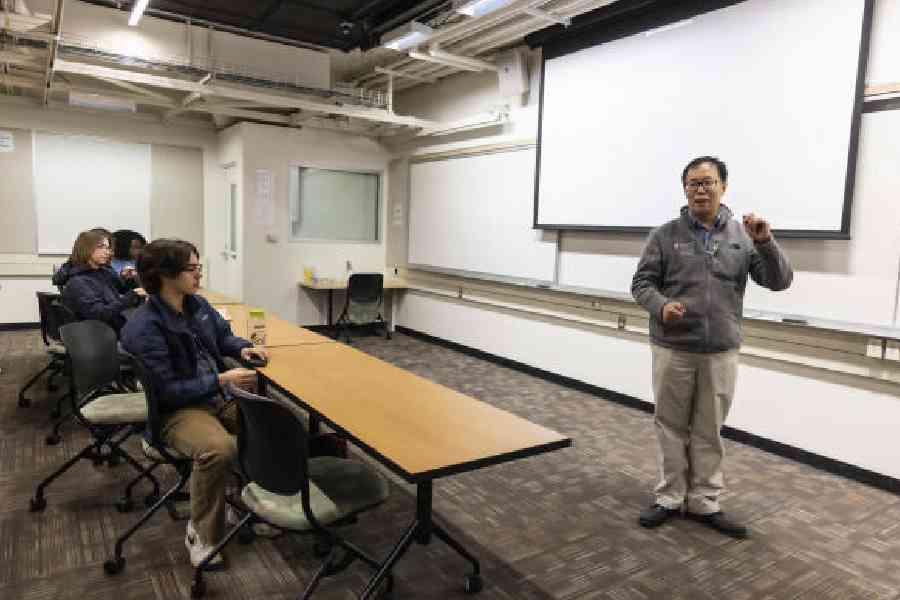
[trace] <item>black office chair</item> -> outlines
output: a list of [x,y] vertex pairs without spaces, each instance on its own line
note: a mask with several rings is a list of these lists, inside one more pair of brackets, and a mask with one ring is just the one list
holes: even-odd
[[[356,515],[380,505],[388,496],[389,490],[386,480],[365,462],[329,457],[308,458],[308,435],[303,423],[303,412],[289,401],[267,398],[232,387],[231,393],[240,406],[241,425],[238,435],[239,465],[248,484],[243,488],[241,496],[246,512],[243,517],[195,570],[191,593],[193,599],[205,595],[204,568],[229,542],[233,536],[253,522],[263,522],[287,532],[310,533],[318,537],[317,554],[324,556],[324,561],[307,586],[301,598],[305,600],[311,596],[322,578],[342,572],[357,558],[376,570],[380,569],[380,564],[354,545],[338,536],[334,527],[355,522]],[[394,579],[388,574],[386,593],[392,589]]]
[[[46,506],[44,495],[46,487],[79,460],[88,459],[98,465],[113,458],[124,460],[134,467],[140,475],[145,468],[121,448],[121,444],[131,435],[143,429],[147,413],[143,392],[133,393],[124,393],[120,380],[120,368],[116,333],[107,325],[99,321],[83,321],[64,325],[60,329],[60,337],[66,348],[71,364],[72,378],[77,400],[72,403],[73,417],[91,433],[92,441],[39,484],[30,503],[31,512],[42,511]],[[108,454],[103,452],[104,447],[109,449]]]
[[[27,382],[20,391],[18,397],[18,406],[27,407],[31,405],[31,399],[26,396],[26,392],[46,373],[50,373],[47,383],[47,389],[54,392],[58,389],[54,382],[55,378],[60,375],[66,375],[68,370],[68,359],[65,347],[60,339],[59,328],[66,323],[75,320],[70,312],[62,306],[60,294],[45,292],[37,292],[41,336],[47,352],[50,362]],[[61,404],[63,396],[57,402],[56,410],[51,414],[55,418],[59,416],[61,411]],[[56,309],[54,305],[63,309]]]
[[[188,498],[182,491],[190,479],[193,462],[191,458],[182,455],[173,449],[166,447],[162,439],[162,421],[159,410],[159,396],[157,384],[148,374],[139,357],[134,356],[132,360],[134,372],[144,391],[146,412],[147,417],[145,436],[141,443],[145,456],[151,460],[151,465],[144,471],[149,474],[161,465],[168,465],[174,468],[178,475],[177,481],[160,497],[156,492],[145,499],[149,509],[115,541],[114,557],[104,562],[104,572],[108,575],[114,575],[122,571],[126,563],[123,553],[125,544],[133,534],[161,508],[166,507],[173,518],[177,518],[173,503]],[[130,492],[137,480],[131,482],[126,490],[126,499],[130,501]]]
[[335,324],[337,330],[336,337],[340,341],[341,333],[345,334],[347,343],[351,343],[350,330],[351,325],[375,324],[383,327],[386,339],[391,339],[391,334],[381,312],[383,301],[383,275],[379,273],[354,273],[349,278],[344,307]]

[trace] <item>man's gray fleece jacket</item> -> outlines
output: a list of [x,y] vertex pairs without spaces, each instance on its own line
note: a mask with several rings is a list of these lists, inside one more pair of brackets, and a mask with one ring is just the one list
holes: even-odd
[[[774,291],[784,290],[791,285],[793,272],[789,262],[774,239],[766,243],[755,244],[727,207],[721,204],[719,224],[712,232],[706,249],[693,228],[686,206],[682,208],[681,216],[653,230],[648,239],[632,282],[632,294],[638,303],[650,313],[650,340],[659,345],[678,350],[704,353],[725,351],[739,347],[742,341],[741,324],[744,294],[749,274],[756,283]],[[686,307],[685,318],[662,324],[662,307],[670,301],[679,301]]]

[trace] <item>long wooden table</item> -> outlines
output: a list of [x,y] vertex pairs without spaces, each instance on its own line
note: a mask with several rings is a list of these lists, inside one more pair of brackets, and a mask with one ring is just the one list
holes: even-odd
[[467,579],[467,588],[477,579],[480,588],[479,561],[432,519],[433,480],[439,478],[568,447],[572,441],[558,433],[414,374],[342,344],[321,344],[272,348],[268,366],[259,370],[263,386],[270,386],[293,398],[315,418],[324,421],[370,455],[417,488],[417,508],[415,518],[361,593],[361,599],[369,598],[413,542],[428,544],[432,533],[472,563],[474,571]]
[[241,301],[221,293],[204,288],[200,288],[197,293],[212,304],[241,304]]
[[[266,348],[286,346],[331,343],[336,343],[333,339],[319,334],[284,320],[266,311]],[[248,314],[251,307],[244,304],[227,304],[213,303],[214,307],[228,320],[235,335],[248,339]]]

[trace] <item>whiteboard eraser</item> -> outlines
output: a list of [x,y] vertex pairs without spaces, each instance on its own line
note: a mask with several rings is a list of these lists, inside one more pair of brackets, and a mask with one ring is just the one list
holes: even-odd
[[867,345],[866,352],[867,357],[880,359],[884,358],[884,347],[883,340],[876,338],[869,338]]

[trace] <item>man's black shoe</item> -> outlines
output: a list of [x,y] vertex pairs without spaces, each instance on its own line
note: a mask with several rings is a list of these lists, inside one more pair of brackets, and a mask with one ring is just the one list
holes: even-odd
[[653,528],[661,525],[666,522],[669,518],[676,516],[681,512],[680,509],[669,509],[657,504],[654,504],[640,511],[639,522],[640,525],[647,528]]
[[704,515],[688,512],[684,515],[690,519],[699,522],[711,527],[724,534],[739,539],[745,539],[750,535],[746,526],[735,521],[725,515],[722,511]]

